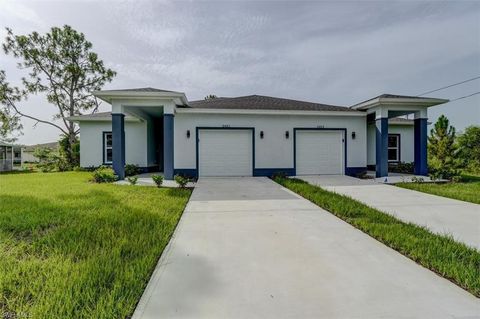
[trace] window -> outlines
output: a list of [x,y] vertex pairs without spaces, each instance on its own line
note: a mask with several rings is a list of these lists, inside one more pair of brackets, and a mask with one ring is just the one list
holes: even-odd
[[399,162],[400,160],[400,134],[389,134],[388,137],[388,161],[391,162]]
[[110,132],[103,132],[103,148],[104,146],[103,155],[103,162],[106,164],[111,164],[112,162],[113,155],[112,146],[112,133]]

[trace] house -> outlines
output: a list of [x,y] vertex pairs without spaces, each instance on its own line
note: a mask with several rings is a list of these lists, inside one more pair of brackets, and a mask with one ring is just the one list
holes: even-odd
[[35,156],[35,152],[37,149],[41,149],[46,148],[56,151],[58,150],[59,146],[58,142],[49,142],[51,143],[46,143],[31,145],[23,147],[21,158],[21,162],[24,163],[34,163],[39,162],[39,159]]
[[[280,172],[290,175],[330,174],[342,174],[353,175],[366,170],[368,166],[375,167],[377,177],[388,176],[388,161],[415,162],[415,174],[427,175],[427,109],[449,101],[444,99],[384,94],[350,107],[346,107],[256,95],[229,98],[223,97],[197,101],[188,101],[185,93],[149,88],[96,91],[93,95],[112,105],[112,112],[75,116],[68,119],[79,123],[81,134],[80,138],[81,166],[111,165],[120,178],[124,178],[124,164],[135,164],[149,171],[162,171],[167,179],[172,179],[176,173],[194,176],[268,176]],[[398,118],[413,113],[414,120]]]
[[21,164],[22,146],[10,144],[0,143],[0,172],[5,171],[12,171],[15,165]]

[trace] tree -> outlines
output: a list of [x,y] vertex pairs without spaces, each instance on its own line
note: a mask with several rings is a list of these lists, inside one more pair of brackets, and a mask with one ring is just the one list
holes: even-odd
[[204,99],[205,100],[216,99],[217,97],[217,96],[213,94],[211,94],[207,95]]
[[456,158],[458,150],[455,143],[456,132],[454,127],[450,125],[447,117],[441,114],[430,133],[428,140],[428,158],[430,171],[439,178],[450,178],[456,174],[455,169],[458,165]]
[[0,70],[0,142],[12,142],[16,139],[11,137],[11,134],[22,129],[22,127],[19,116],[12,112],[12,110],[8,107],[9,101],[17,101],[21,100],[21,95],[18,89],[12,88],[6,80],[6,76],[4,71]]
[[[54,27],[48,32],[42,35],[36,32],[26,35],[14,35],[11,29],[7,28],[7,36],[3,48],[4,52],[21,60],[17,67],[30,71],[22,80],[24,88],[18,91],[23,98],[31,94],[45,93],[48,102],[55,105],[58,111],[52,120],[39,119],[20,110],[17,104],[20,100],[16,99],[7,99],[5,110],[18,116],[29,118],[41,123],[53,126],[60,130],[62,134],[68,138],[66,150],[66,160],[72,165],[78,164],[74,155],[73,145],[76,143],[79,130],[76,124],[67,120],[68,117],[81,114],[88,111],[94,113],[98,108],[98,103],[91,91],[100,90],[104,84],[111,81],[116,74],[113,70],[105,67],[103,61],[99,59],[97,54],[91,51],[93,44],[86,40],[84,34],[78,32],[66,24],[63,28]],[[56,124],[54,120],[61,120],[61,124]]]
[[473,125],[466,128],[463,134],[459,135],[457,141],[459,149],[459,157],[463,168],[475,173],[480,173],[480,126],[473,126]]

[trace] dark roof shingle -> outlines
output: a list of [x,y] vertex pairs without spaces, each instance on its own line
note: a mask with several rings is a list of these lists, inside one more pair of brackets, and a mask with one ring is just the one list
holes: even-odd
[[302,101],[258,95],[251,95],[249,96],[235,97],[231,98],[225,97],[220,97],[211,99],[194,101],[189,102],[189,106],[193,108],[220,109],[246,109],[250,110],[254,109],[259,110],[289,110],[312,111],[335,111],[350,112],[355,111],[346,107]]

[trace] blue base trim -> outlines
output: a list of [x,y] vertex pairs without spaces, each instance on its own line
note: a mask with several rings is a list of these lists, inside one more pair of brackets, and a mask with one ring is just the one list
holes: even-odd
[[367,167],[347,167],[345,170],[345,175],[346,175],[350,176],[355,177],[359,174],[367,171]]
[[253,174],[253,176],[265,176],[270,177],[276,174],[284,174],[288,176],[295,176],[296,173],[294,168],[255,168]]
[[198,176],[197,170],[193,168],[194,169],[174,169],[174,174],[177,175],[181,175],[189,177],[197,178]]

